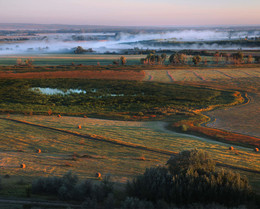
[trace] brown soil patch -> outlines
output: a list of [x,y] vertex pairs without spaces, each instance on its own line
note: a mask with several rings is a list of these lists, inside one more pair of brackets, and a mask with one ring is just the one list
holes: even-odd
[[21,79],[28,78],[26,79],[41,78],[76,78],[95,79],[101,79],[122,80],[143,80],[145,73],[142,71],[137,72],[137,71],[124,70],[120,71],[107,70],[103,71],[87,71],[79,70],[77,71],[65,71],[45,72],[30,72],[22,73],[4,72],[0,72],[0,78],[6,78]]

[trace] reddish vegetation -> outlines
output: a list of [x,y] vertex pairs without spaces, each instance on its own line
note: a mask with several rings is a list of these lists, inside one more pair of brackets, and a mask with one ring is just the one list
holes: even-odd
[[234,133],[217,129],[210,128],[206,127],[201,127],[190,125],[189,126],[188,131],[189,131],[196,134],[197,133],[203,135],[208,136],[211,138],[217,139],[223,141],[224,141],[241,144],[245,144],[256,147],[260,147],[260,139],[255,137],[239,134]]
[[92,71],[88,70],[82,71],[83,70],[78,70],[76,71],[65,71],[45,72],[32,72],[20,73],[4,72],[0,72],[0,78],[12,78],[16,79],[25,78],[31,79],[36,78],[75,78],[96,79],[100,79],[131,80],[141,80],[145,77],[145,73],[142,71],[137,72],[137,71],[126,70],[118,71],[109,70],[97,71]]

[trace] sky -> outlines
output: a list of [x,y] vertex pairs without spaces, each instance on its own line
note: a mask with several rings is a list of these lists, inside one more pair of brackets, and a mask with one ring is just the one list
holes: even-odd
[[181,26],[204,25],[260,25],[260,0],[0,0],[0,23],[21,23],[56,24],[97,25],[130,26]]

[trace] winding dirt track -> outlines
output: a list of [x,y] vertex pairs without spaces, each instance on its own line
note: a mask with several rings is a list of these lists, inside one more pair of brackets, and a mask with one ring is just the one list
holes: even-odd
[[[47,126],[35,124],[29,122],[17,120],[18,119],[4,118],[0,117],[0,119],[5,120],[7,120],[15,122],[24,124],[30,126],[32,126],[40,128],[47,129],[64,133],[83,138],[97,141],[101,141],[103,142],[126,147],[131,148],[137,149],[144,150],[165,155],[169,156],[179,154],[176,152],[160,149],[148,147],[138,144],[131,143],[113,139],[107,138],[101,136],[97,136],[93,137],[90,135],[86,135],[62,129],[55,128]],[[222,163],[216,162],[216,165],[221,167],[225,167],[237,170],[244,171],[257,174],[260,174],[260,171],[251,169],[243,168]]]

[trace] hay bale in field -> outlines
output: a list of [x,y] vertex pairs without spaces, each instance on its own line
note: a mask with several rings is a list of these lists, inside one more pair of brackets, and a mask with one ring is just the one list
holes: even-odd
[[229,150],[234,150],[234,147],[230,146],[232,147],[229,147]]
[[25,164],[21,164],[20,167],[21,168],[26,168],[26,165]]
[[41,153],[41,149],[37,149],[36,152],[37,153]]
[[95,175],[96,178],[101,178],[101,173],[97,172]]
[[81,125],[78,125],[78,129],[81,129]]
[[259,148],[255,148],[254,150],[255,152],[259,152]]

